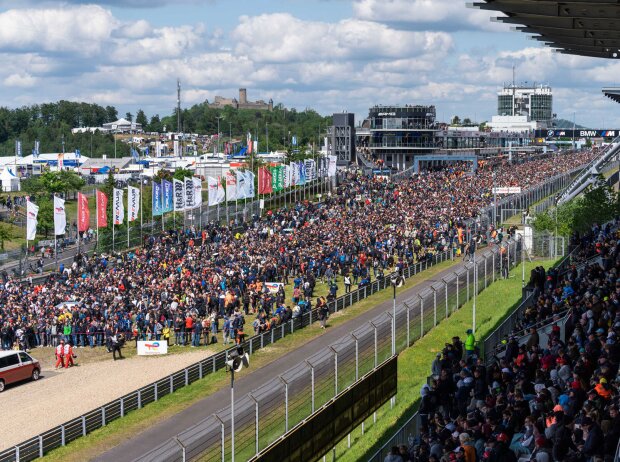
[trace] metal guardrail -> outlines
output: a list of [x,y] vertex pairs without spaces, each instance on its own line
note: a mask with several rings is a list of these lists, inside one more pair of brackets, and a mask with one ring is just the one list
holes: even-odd
[[[228,352],[233,350],[225,350],[214,355],[111,402],[79,417],[17,445],[0,453],[0,462],[31,461],[56,448],[60,447],[105,425],[111,421],[124,416],[128,412],[142,407],[146,404],[154,401],[212,373],[224,368]],[[255,351],[265,347],[298,330],[318,321],[318,312],[316,308],[268,331],[251,337],[243,344],[245,351],[251,354]],[[330,313],[337,312],[391,285],[389,276],[374,281],[370,285],[341,296],[334,301],[327,303]],[[409,266],[404,271],[404,277],[409,278],[437,264],[453,258],[450,251],[433,255],[432,259]]]

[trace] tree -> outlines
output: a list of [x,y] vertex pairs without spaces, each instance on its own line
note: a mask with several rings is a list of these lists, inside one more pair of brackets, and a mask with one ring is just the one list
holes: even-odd
[[125,119],[130,122],[134,121],[133,120],[133,116],[131,112],[127,112],[125,116]]
[[106,106],[105,110],[106,114],[106,122],[115,122],[118,118],[118,113],[115,107],[111,106]]
[[39,206],[37,218],[37,229],[47,238],[50,231],[54,228],[53,213],[53,202],[49,197],[43,196],[39,198],[37,205]]
[[472,125],[472,122],[470,118],[465,118],[463,121],[463,125],[468,126]]
[[148,123],[147,117],[142,109],[139,109],[136,116],[136,123],[141,124],[143,129],[146,130]]
[[154,132],[162,132],[163,125],[162,124],[158,113],[157,115],[152,116],[149,124],[148,125],[148,130],[145,131]]
[[454,116],[451,121],[451,125],[459,125],[461,124],[461,120],[460,120],[459,116]]
[[2,223],[0,223],[0,250],[4,251],[5,249],[5,242],[11,240],[13,236],[11,230],[9,226]]

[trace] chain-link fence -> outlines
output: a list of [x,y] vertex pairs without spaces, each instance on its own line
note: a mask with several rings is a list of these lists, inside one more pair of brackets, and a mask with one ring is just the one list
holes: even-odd
[[[395,304],[393,309],[382,314],[343,338],[340,342],[330,345],[280,376],[275,378],[234,402],[234,459],[246,460],[270,444],[358,379],[397,352],[404,350],[472,298],[475,291],[480,292],[502,274],[515,260],[516,245],[511,240],[502,251],[496,247],[479,252],[475,262],[469,262],[448,277],[434,283],[417,294]],[[232,460],[231,409],[227,407],[141,457],[141,461],[178,461],[198,458],[203,461]],[[282,328],[287,332],[295,328],[295,319]],[[355,303],[356,294],[350,293],[346,302]],[[390,286],[390,278],[384,278],[382,286]],[[250,344],[245,346],[246,351],[253,349]],[[282,335],[276,330],[276,337]]]

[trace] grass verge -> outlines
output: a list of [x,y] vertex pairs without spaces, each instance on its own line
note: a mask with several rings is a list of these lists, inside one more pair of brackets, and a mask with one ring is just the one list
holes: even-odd
[[[357,428],[351,435],[351,446],[349,450],[346,438],[336,446],[337,460],[344,461],[368,460],[380,446],[391,437],[407,420],[418,406],[419,392],[430,373],[430,366],[434,357],[453,336],[464,337],[466,326],[471,326],[473,306],[471,300],[419,340],[413,346],[400,354],[398,360],[398,392],[393,410],[388,403],[377,412],[377,420],[375,425],[372,417],[365,422],[365,434],[361,435],[361,428]],[[476,310],[477,314],[477,339],[481,340],[496,328],[503,320],[521,301],[521,267],[519,265],[510,272],[510,279],[497,281],[477,296]],[[548,268],[554,265],[558,260],[538,260],[526,263],[526,275],[536,266],[542,265]]]
[[[160,421],[178,413],[216,391],[227,384],[228,378],[224,370],[220,371],[164,397],[160,400],[139,410],[133,411],[123,418],[111,422],[106,426],[72,442],[67,446],[56,449],[47,454],[42,460],[54,462],[65,462],[89,460],[134,437],[145,429],[144,421]],[[315,323],[288,336],[262,350],[257,351],[252,358],[252,369],[239,373],[238,379],[254,370],[267,365],[280,357],[322,335],[324,331]],[[390,290],[384,290],[365,299],[344,310],[329,316],[329,326],[333,328],[349,321],[382,303],[392,299]],[[403,289],[410,289],[457,264],[458,260],[443,262],[407,280]]]

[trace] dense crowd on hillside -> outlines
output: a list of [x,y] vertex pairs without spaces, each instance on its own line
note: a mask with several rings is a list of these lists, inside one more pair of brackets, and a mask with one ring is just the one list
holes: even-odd
[[[141,250],[113,257],[104,255],[77,256],[72,265],[41,285],[22,285],[10,279],[4,282],[0,294],[0,341],[3,349],[18,343],[24,348],[56,344],[61,337],[77,346],[100,345],[115,332],[125,332],[131,337],[143,339],[165,339],[179,344],[196,346],[211,342],[219,331],[227,341],[237,341],[251,329],[244,319],[251,312],[256,315],[251,328],[256,332],[267,329],[318,304],[326,304],[326,298],[315,299],[313,291],[318,280],[329,284],[330,298],[338,295],[337,277],[348,276],[354,285],[366,285],[373,278],[382,277],[387,268],[402,267],[430,257],[435,253],[464,245],[458,231],[492,201],[491,186],[495,185],[528,187],[591,160],[592,151],[569,156],[556,157],[515,165],[503,165],[479,170],[475,175],[466,174],[466,166],[456,165],[393,182],[349,172],[333,194],[321,203],[298,203],[292,208],[278,210],[248,224],[241,230],[210,224],[201,230],[193,228],[148,239]],[[286,297],[282,286],[275,292],[268,291],[268,282],[294,285]]]
[[429,381],[421,390],[420,432],[409,446],[395,447],[385,462],[487,461],[492,462],[578,462],[613,461],[620,434],[620,404],[618,367],[620,360],[620,237],[617,224],[602,227],[595,225],[590,233],[577,239],[581,246],[577,254],[584,258],[594,255],[602,258],[579,271],[576,264],[564,271],[534,272],[531,283],[536,289],[537,302],[525,316],[524,327],[559,321],[556,314],[570,311],[564,334],[557,324],[552,326],[547,341],[533,326],[528,337],[511,336],[505,349],[490,365],[475,357],[470,359],[463,355],[463,345],[457,337],[439,354]]

